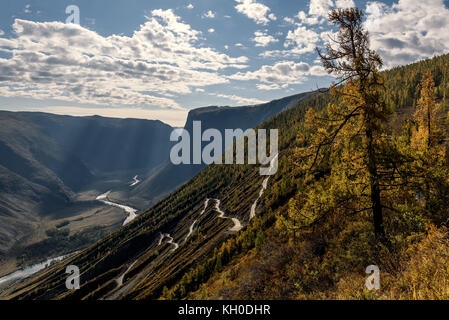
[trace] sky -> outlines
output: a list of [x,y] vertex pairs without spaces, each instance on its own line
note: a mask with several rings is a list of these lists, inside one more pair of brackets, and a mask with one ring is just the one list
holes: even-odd
[[[93,115],[127,118],[158,119],[174,126],[183,126],[190,109],[212,105],[227,106],[254,105],[290,95],[328,86],[334,81],[322,68],[315,49],[323,46],[335,30],[328,24],[326,17],[330,9],[356,6],[365,12],[365,27],[370,33],[371,47],[383,57],[385,69],[406,64],[449,52],[449,0],[392,0],[386,1],[330,0],[289,1],[285,0],[125,0],[3,0],[0,5],[0,109],[15,111],[37,111],[84,116]],[[74,4],[79,10],[79,15],[72,9]]]

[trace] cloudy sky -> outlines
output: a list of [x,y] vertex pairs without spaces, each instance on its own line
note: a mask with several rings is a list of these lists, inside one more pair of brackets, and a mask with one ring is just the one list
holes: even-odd
[[[98,0],[3,0],[0,5],[0,110],[32,110],[65,114],[159,119],[172,125],[183,126],[189,109],[211,105],[252,105],[329,85],[332,79],[324,73],[315,53],[315,48],[322,45],[332,30],[325,18],[330,8],[357,6],[366,12],[366,28],[370,31],[372,48],[379,51],[387,68],[449,52],[449,0],[395,0],[391,1],[325,0],[292,1],[282,0],[128,0],[124,1]],[[69,5],[76,5],[79,9],[80,25],[66,22],[74,21],[66,10]]]

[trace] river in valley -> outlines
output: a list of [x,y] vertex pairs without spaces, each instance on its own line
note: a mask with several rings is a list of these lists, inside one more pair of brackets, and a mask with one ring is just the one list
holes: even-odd
[[0,285],[4,284],[8,282],[14,281],[27,278],[36,273],[47,268],[53,264],[57,262],[59,262],[74,254],[67,254],[69,255],[65,255],[54,258],[49,259],[45,261],[34,265],[28,266],[22,269],[16,271],[5,276],[0,278]]
[[112,191],[108,191],[108,192],[102,194],[96,197],[96,200],[100,201],[107,205],[117,207],[125,211],[128,215],[123,224],[123,226],[124,226],[134,220],[137,216],[136,212],[138,211],[138,210],[128,206],[115,203],[111,201],[109,201],[108,197],[111,192]]

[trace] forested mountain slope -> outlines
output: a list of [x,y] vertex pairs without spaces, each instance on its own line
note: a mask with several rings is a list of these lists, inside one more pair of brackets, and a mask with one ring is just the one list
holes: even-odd
[[[275,100],[262,104],[253,106],[231,107],[218,107],[214,106],[194,109],[189,112],[184,128],[189,132],[191,137],[193,137],[192,131],[194,121],[201,121],[201,128],[203,132],[210,128],[218,129],[224,137],[224,129],[240,129],[244,130],[255,127],[264,121],[283,111],[288,109],[295,105],[300,101],[307,99],[316,94],[318,92],[306,92]],[[134,189],[130,196],[136,202],[144,202],[148,204],[153,204],[199,173],[205,166],[204,164],[198,165],[193,164],[187,165],[174,165],[170,162],[154,174],[152,174]],[[223,142],[223,151],[227,147]],[[203,142],[203,146],[207,144]]]
[[[304,137],[317,129],[304,122],[289,123],[289,118],[296,118],[302,114],[298,109],[282,114],[273,120],[293,127],[287,157],[289,165],[280,167],[279,176],[265,194],[265,215],[263,221],[268,221],[256,235],[253,249],[240,251],[231,258],[227,257],[226,252],[236,247],[230,240],[222,247],[217,257],[226,255],[226,266],[214,270],[208,281],[197,277],[200,268],[193,268],[175,285],[166,290],[162,298],[219,299],[447,299],[449,290],[447,283],[449,275],[445,266],[449,250],[449,235],[447,229],[449,197],[449,104],[447,98],[449,91],[449,54],[384,72],[386,92],[384,98],[393,113],[386,133],[392,143],[390,153],[391,159],[401,177],[384,189],[382,199],[384,204],[387,241],[381,242],[375,237],[370,212],[356,206],[362,202],[360,196],[350,199],[358,194],[349,190],[351,181],[344,181],[339,168],[324,166],[321,170],[307,173],[302,170],[299,151],[303,150]],[[432,105],[435,124],[433,128],[438,135],[430,157],[419,148],[426,141],[420,127],[424,89],[429,71],[431,87],[436,99]],[[372,264],[380,268],[380,290],[369,291],[365,285],[366,268]],[[314,109],[328,111],[331,95],[306,102]],[[432,189],[431,195],[425,195],[427,187]],[[347,161],[341,154],[337,161]],[[298,134],[293,142],[294,131]]]
[[[258,165],[210,165],[179,189],[144,213],[132,223],[87,249],[31,279],[4,292],[9,299],[67,299],[224,298],[248,299],[311,298],[427,298],[432,297],[447,298],[447,273],[438,273],[437,268],[444,268],[449,246],[448,237],[443,225],[448,219],[449,182],[446,173],[449,168],[447,144],[448,130],[446,97],[448,93],[449,56],[447,55],[385,72],[385,100],[393,113],[386,132],[391,162],[397,165],[396,171],[417,170],[408,180],[401,176],[396,180],[401,183],[384,191],[386,242],[381,242],[375,237],[369,212],[359,208],[363,191],[351,183],[351,177],[342,176],[344,166],[352,164],[344,157],[336,158],[330,153],[324,154],[321,166],[311,171],[306,170],[300,152],[317,133],[305,115],[310,107],[318,114],[327,113],[332,103],[339,104],[338,100],[327,92],[301,102],[260,125],[264,129],[279,129],[279,171],[267,181],[267,188],[258,201],[264,178],[258,175]],[[439,104],[438,127],[442,134],[436,145],[435,165],[429,166],[413,147],[414,143],[420,143],[419,122],[414,109],[422,93],[419,84],[427,71],[431,71]],[[382,269],[383,289],[375,293],[364,290],[365,268],[373,263]],[[67,291],[65,287],[65,266],[75,264],[81,269],[81,290]],[[434,191],[425,195],[426,201],[422,202],[423,184]],[[250,221],[250,211],[255,204],[257,216]],[[240,231],[236,222],[235,218],[243,226]],[[442,290],[427,290],[436,286]]]

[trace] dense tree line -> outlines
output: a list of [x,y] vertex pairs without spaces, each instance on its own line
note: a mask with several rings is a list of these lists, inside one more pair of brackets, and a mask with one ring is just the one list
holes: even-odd
[[[254,295],[249,298],[276,298],[323,297],[324,292],[332,297],[348,297],[346,291],[353,290],[351,280],[364,272],[366,266],[374,263],[392,277],[401,277],[411,252],[417,252],[414,258],[429,255],[418,250],[427,250],[431,245],[419,241],[440,241],[436,246],[445,254],[445,231],[439,231],[449,219],[449,146],[448,96],[449,55],[442,56],[381,72],[382,62],[379,56],[368,48],[368,35],[363,29],[363,13],[355,9],[333,11],[329,18],[339,27],[340,33],[321,55],[326,69],[340,78],[340,82],[329,90],[308,100],[262,124],[262,128],[280,128],[280,167],[263,198],[267,212],[264,219],[277,222],[257,226],[252,224],[235,238],[251,233],[249,250],[234,249],[235,239],[230,239],[206,261],[207,268],[192,269],[178,284],[164,290],[163,298],[182,298],[187,296],[199,298],[221,297],[226,291],[230,298],[249,297],[241,294],[248,285],[248,274],[238,270],[255,270],[257,265],[263,264],[263,254],[271,245],[293,253],[293,258],[281,266],[268,265],[263,286],[263,295]],[[390,292],[408,292],[397,284]],[[368,294],[363,289],[363,277],[357,294]],[[227,274],[240,272],[240,276],[230,279]],[[244,257],[252,257],[255,262],[251,264]],[[416,281],[420,276],[410,271]],[[211,285],[214,280],[221,285]],[[433,257],[437,261],[445,260]]]

